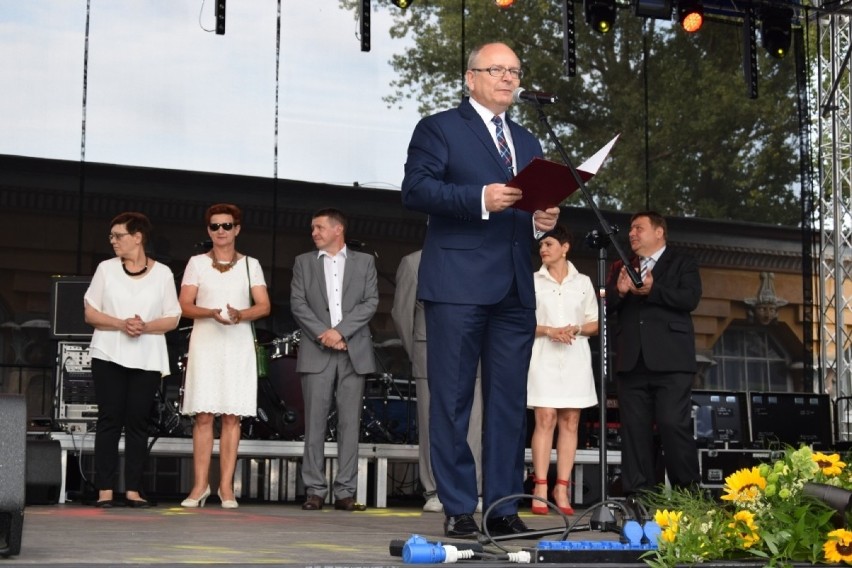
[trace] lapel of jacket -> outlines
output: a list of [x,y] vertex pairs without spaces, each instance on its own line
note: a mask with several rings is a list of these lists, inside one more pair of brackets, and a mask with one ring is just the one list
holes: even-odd
[[342,294],[341,298],[343,306],[349,305],[347,301],[349,294],[355,293],[351,284],[357,275],[359,264],[357,256],[359,255],[350,249],[347,249],[347,255],[345,263]]
[[316,256],[311,259],[311,268],[315,276],[315,280],[318,284],[322,298],[326,306],[328,306],[329,302],[327,294],[324,270],[324,257],[316,252]]
[[487,127],[480,116],[472,106],[466,97],[458,108],[461,115],[466,121],[467,125],[476,137],[487,149],[499,171],[503,172],[504,178],[508,179],[508,173],[501,157],[498,149]]
[[534,157],[532,154],[532,149],[527,147],[522,142],[523,138],[522,133],[522,127],[510,119],[508,112],[506,114],[506,124],[511,133],[513,144],[515,151],[515,158],[518,170],[519,171],[525,167]]
[[665,250],[662,254],[659,259],[654,265],[651,270],[651,272],[656,280],[660,275],[664,274],[667,268],[671,263],[671,248],[667,245]]

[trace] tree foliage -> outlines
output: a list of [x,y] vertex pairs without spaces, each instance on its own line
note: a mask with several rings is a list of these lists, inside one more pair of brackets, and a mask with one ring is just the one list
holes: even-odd
[[[564,76],[562,2],[554,0],[518,0],[511,9],[500,10],[489,0],[417,0],[405,12],[383,1],[376,9],[395,10],[391,37],[412,37],[416,47],[394,55],[390,63],[398,74],[384,98],[390,105],[414,99],[423,115],[459,104],[467,55],[472,47],[490,41],[505,41],[520,55],[524,70],[523,88],[556,92],[561,102],[545,110],[572,162],[578,165],[617,133],[622,135],[600,173],[587,184],[599,206],[630,211],[652,208],[665,214],[791,225],[798,225],[798,120],[794,57],[775,61],[758,46],[759,98],[748,99],[743,70],[742,27],[736,22],[707,22],[697,34],[686,34],[674,23],[636,17],[627,9],[619,10],[613,33],[601,36],[584,23],[583,3],[575,3],[577,76]],[[559,160],[534,107],[519,104],[510,112],[542,140],[549,158]],[[586,205],[578,194],[569,198],[568,204]]]

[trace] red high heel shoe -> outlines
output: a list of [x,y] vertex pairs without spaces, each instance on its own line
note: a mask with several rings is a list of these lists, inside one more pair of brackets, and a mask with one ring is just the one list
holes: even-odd
[[[569,505],[565,507],[559,506],[557,503],[557,506],[561,512],[565,515],[573,515],[574,511],[569,502]],[[566,499],[569,495],[569,489],[570,485],[568,480],[557,479],[555,484],[563,486],[566,488]],[[553,499],[555,503],[556,501],[555,495]]]
[[[531,503],[531,510],[532,514],[537,515],[548,515],[549,508],[547,504],[537,500],[538,499],[533,499]],[[533,481],[535,485],[543,485],[547,486],[548,482],[547,478],[540,479],[533,477]]]

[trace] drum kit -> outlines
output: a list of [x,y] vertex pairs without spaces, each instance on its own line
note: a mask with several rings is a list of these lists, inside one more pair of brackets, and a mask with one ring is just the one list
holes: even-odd
[[[268,377],[258,377],[257,416],[242,420],[242,437],[246,439],[302,441],[305,434],[304,402],[301,383],[296,367],[301,330],[296,330],[288,334],[263,342],[269,353],[270,362]],[[380,443],[417,443],[416,396],[413,378],[401,379],[388,372],[369,374],[366,379],[361,422],[361,441]],[[185,353],[177,360],[177,370],[181,380],[177,401],[169,399],[165,385],[158,393],[154,416],[152,420],[152,434],[162,436],[192,436],[191,418],[180,413],[186,372],[187,354]],[[327,441],[335,441],[337,434],[336,410],[332,410],[328,418]]]

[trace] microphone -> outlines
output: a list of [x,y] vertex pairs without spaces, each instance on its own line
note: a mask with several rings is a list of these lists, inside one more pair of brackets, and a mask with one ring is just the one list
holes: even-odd
[[515,103],[524,102],[532,103],[537,105],[548,104],[554,104],[558,102],[558,97],[554,94],[536,91],[530,91],[520,87],[519,87],[514,90],[512,98]]

